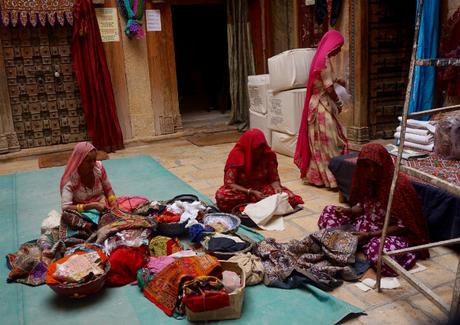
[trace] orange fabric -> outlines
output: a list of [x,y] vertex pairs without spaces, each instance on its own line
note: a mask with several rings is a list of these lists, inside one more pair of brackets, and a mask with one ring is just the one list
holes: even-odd
[[[78,251],[80,252],[74,252],[76,253],[64,257],[55,262],[48,266],[48,270],[46,278],[46,283],[49,285],[55,285],[63,283],[52,276],[56,272],[56,268],[58,264],[62,264],[68,260],[71,256],[76,255],[82,255],[90,253],[88,252],[84,252]],[[106,254],[104,254],[102,250],[98,249],[96,251],[100,257],[102,262],[101,264],[103,265],[107,262],[108,258]]]
[[177,301],[180,287],[183,282],[194,278],[198,276],[211,275],[221,277],[222,268],[217,258],[209,255],[204,255],[202,256],[198,256],[181,258],[170,264],[158,273],[156,275],[147,285],[144,289],[144,296],[150,300],[168,315],[170,316],[173,314]]

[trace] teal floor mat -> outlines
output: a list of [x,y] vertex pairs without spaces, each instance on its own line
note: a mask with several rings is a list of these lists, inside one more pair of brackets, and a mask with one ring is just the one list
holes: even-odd
[[[58,296],[45,285],[38,287],[30,287],[19,284],[6,284],[8,270],[4,259],[0,268],[1,280],[0,313],[1,317],[0,324],[6,325],[31,324],[37,325],[62,324],[108,324],[112,325],[125,324],[178,324],[188,322],[168,317],[142,295],[136,286],[127,286],[119,288],[105,288],[98,295],[80,300],[70,300]],[[4,256],[8,253],[16,251],[20,244],[39,236],[41,222],[52,209],[59,210],[60,204],[58,185],[64,168],[58,167],[31,172],[0,176],[0,232],[0,255]],[[289,290],[275,289],[260,285],[246,288],[242,319],[225,321],[226,324],[333,324],[351,313],[359,313],[363,311],[355,307],[315,288]],[[209,199],[178,178],[149,156],[138,156],[127,158],[104,161],[107,172],[117,195],[143,195],[156,200],[168,199],[180,194],[196,194],[203,200],[210,202]]]

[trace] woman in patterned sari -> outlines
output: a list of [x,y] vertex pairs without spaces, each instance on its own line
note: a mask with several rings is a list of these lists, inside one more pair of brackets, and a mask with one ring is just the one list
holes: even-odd
[[294,161],[299,168],[303,179],[306,183],[333,188],[337,187],[336,180],[328,168],[329,161],[335,156],[346,153],[348,149],[347,139],[337,118],[342,109],[343,104],[337,95],[334,88],[334,82],[344,85],[344,81],[335,79],[333,69],[329,59],[339,53],[344,42],[343,36],[335,30],[329,30],[321,40],[311,64],[307,86],[307,91]]
[[[383,227],[390,188],[394,171],[394,166],[391,156],[381,144],[368,144],[363,146],[358,158],[357,167],[353,175],[350,196],[351,207],[327,206],[320,216],[318,223],[320,229],[329,228],[337,228],[347,226],[357,235],[364,254],[368,260],[374,263],[377,261],[381,235]],[[400,249],[415,245],[425,244],[429,242],[426,219],[422,216],[421,204],[414,188],[407,177],[402,172],[399,176],[393,199],[390,223],[383,250],[388,251]],[[394,260],[407,269],[411,268],[415,263],[417,257],[424,258],[429,257],[428,250],[397,255]],[[384,274],[393,275],[392,271],[384,266]]]
[[287,193],[289,198],[289,202],[293,207],[303,203],[302,198],[281,185],[277,169],[278,165],[276,155],[269,146],[262,131],[258,129],[248,129],[241,137],[230,153],[225,166],[224,175],[224,185],[218,189],[215,196],[217,205],[220,210],[226,212],[231,212],[234,207],[240,204],[257,202],[267,196],[283,192]]
[[101,213],[110,208],[116,206],[117,200],[104,167],[101,162],[96,160],[97,149],[89,142],[80,142],[75,147],[70,157],[63,175],[60,182],[61,202],[63,213],[61,219],[60,234],[60,238],[65,240],[70,237],[82,239],[86,239],[96,230]]

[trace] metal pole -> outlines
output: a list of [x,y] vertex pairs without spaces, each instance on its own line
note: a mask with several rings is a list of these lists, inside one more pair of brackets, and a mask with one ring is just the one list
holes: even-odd
[[418,41],[421,16],[423,9],[423,0],[419,0],[419,4],[417,14],[416,21],[412,54],[411,59],[408,84],[407,85],[403,113],[401,131],[400,144],[398,150],[398,154],[394,172],[393,179],[391,184],[389,197],[386,212],[384,224],[382,231],[377,264],[377,288],[378,292],[381,292],[381,280],[382,256],[390,218],[394,192],[399,174],[400,164],[404,145],[407,120],[408,108],[410,99],[415,62],[417,49],[418,49]]

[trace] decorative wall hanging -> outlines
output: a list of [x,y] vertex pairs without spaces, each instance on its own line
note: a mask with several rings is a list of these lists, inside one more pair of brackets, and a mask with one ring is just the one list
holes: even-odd
[[19,22],[25,27],[29,21],[34,28],[39,22],[41,26],[46,26],[47,21],[53,27],[57,21],[63,27],[66,21],[71,25],[73,24],[73,15],[72,13],[74,1],[72,0],[0,0],[0,8],[1,18],[4,26],[8,26],[10,23],[14,28]]
[[142,26],[142,19],[144,11],[144,0],[118,0],[119,5],[123,16],[127,19],[127,23],[125,29],[125,34],[130,38],[134,37],[139,39],[144,37],[144,32]]

